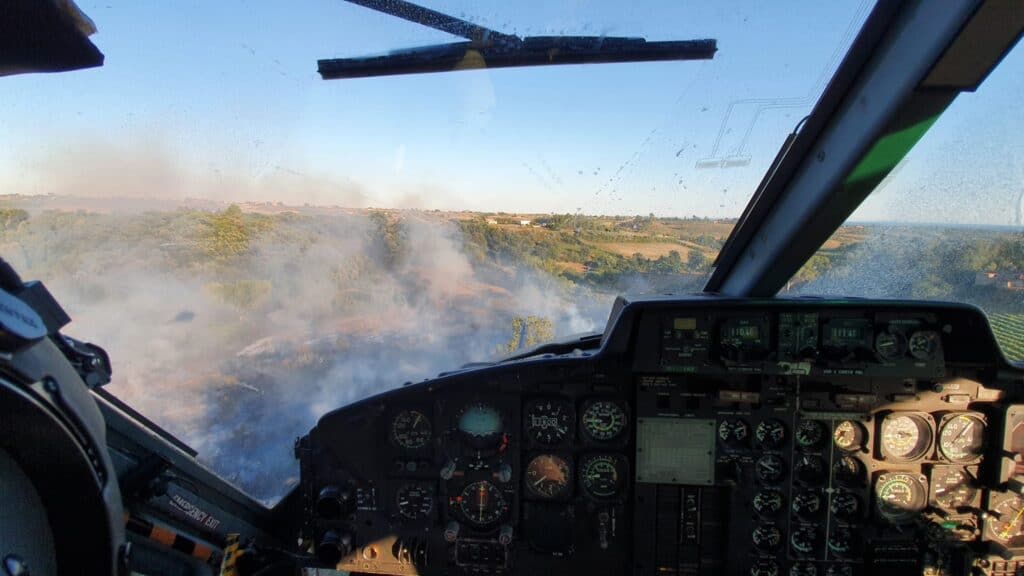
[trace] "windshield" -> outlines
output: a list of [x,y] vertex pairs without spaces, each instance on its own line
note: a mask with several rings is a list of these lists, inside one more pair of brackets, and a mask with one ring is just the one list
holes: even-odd
[[997,66],[976,93],[961,94],[882,184],[802,269],[789,285],[789,293],[964,301],[984,308],[1006,358],[1016,361],[1024,360],[1024,148],[1021,126],[1024,107],[1019,95],[1024,92],[1024,50],[1018,45]]
[[650,41],[716,39],[718,50],[712,60],[502,69],[323,82],[315,72],[318,59],[357,56],[460,40],[452,36],[340,1],[303,4],[224,2],[157,3],[81,2],[100,30],[93,40],[107,56],[104,67],[59,75],[25,75],[5,79],[0,105],[3,254],[25,277],[43,279],[75,320],[65,332],[107,348],[116,370],[109,390],[198,450],[199,459],[265,503],[279,499],[298,478],[291,442],[333,408],[471,361],[491,360],[569,334],[601,330],[617,292],[699,291],[711,263],[784,139],[812,107],[872,7],[867,3],[661,2],[427,2],[428,7],[517,36],[577,35],[643,37]]

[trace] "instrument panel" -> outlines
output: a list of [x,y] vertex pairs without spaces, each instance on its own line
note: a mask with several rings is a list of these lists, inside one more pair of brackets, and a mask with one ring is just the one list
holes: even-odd
[[983,314],[968,306],[864,301],[736,300],[704,298],[619,301],[599,347],[456,372],[374,397],[328,414],[297,444],[304,509],[300,543],[326,566],[353,572],[391,574],[748,574],[752,576],[878,574],[1010,574],[1024,567],[1024,374],[1001,358]]

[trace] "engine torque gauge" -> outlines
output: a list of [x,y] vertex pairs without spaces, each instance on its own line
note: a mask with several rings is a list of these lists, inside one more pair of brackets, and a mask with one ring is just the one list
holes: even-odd
[[882,453],[885,458],[904,461],[914,460],[924,455],[932,445],[932,433],[931,428],[923,416],[916,414],[910,414],[895,412],[886,416],[881,425],[881,445]]
[[980,458],[984,443],[985,423],[978,416],[971,414],[958,414],[946,420],[942,425],[939,435],[939,450],[945,458],[952,462],[969,462]]
[[770,447],[774,448],[782,445],[785,435],[785,426],[781,421],[774,419],[770,419],[760,422],[755,430],[755,437],[762,446]]
[[877,478],[875,490],[877,509],[881,516],[893,523],[901,523],[911,520],[925,507],[927,495],[923,477],[908,473],[883,473]]

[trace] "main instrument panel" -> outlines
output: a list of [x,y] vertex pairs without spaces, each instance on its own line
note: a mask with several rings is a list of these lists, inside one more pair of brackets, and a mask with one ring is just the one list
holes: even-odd
[[1024,569],[1024,373],[1002,359],[983,314],[970,306],[857,300],[736,300],[707,297],[618,301],[603,338],[573,349],[453,373],[377,396],[328,414],[295,447],[301,465],[304,512],[300,543],[326,566],[352,572],[388,574],[721,574],[814,576],[868,574],[1014,574]]

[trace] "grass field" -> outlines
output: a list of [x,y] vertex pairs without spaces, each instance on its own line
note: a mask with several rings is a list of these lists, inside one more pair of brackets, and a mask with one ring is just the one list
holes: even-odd
[[1024,314],[990,314],[989,319],[997,341],[1006,357],[1012,361],[1024,361]]

